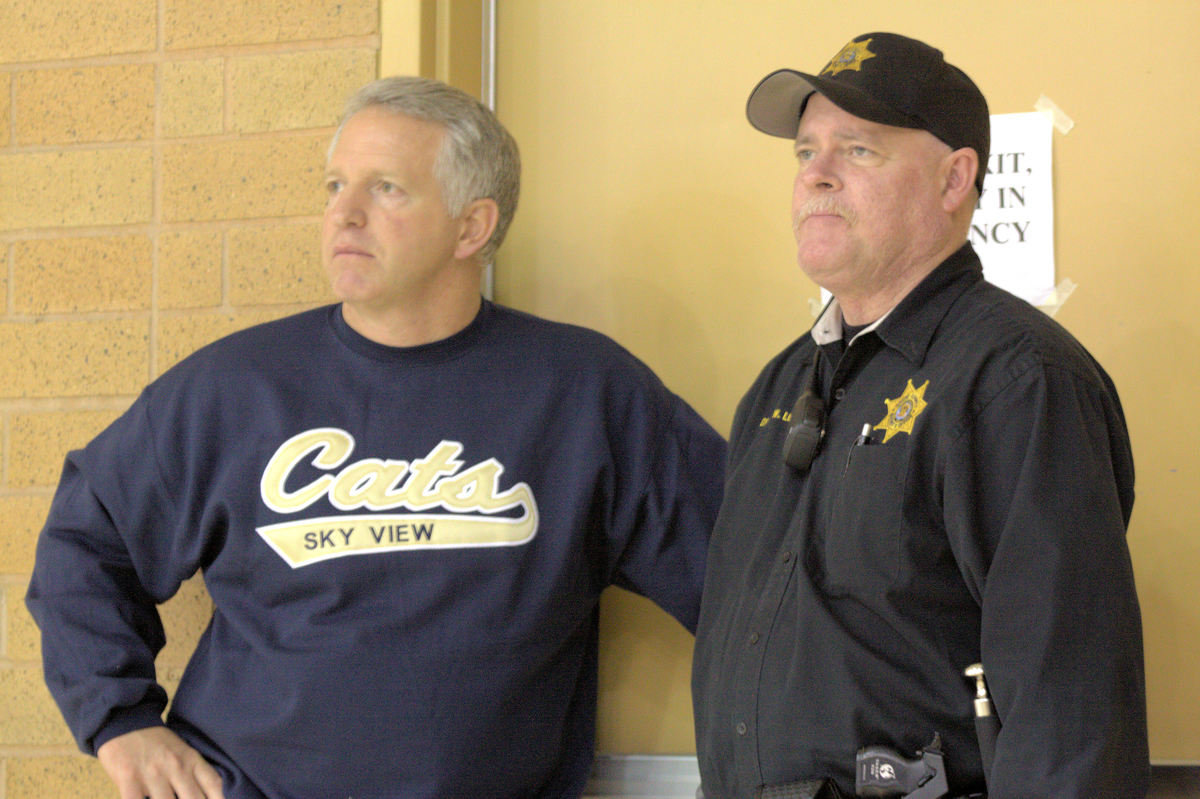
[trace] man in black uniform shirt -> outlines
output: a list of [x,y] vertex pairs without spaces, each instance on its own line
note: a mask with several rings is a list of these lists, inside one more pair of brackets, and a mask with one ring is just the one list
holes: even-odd
[[[746,113],[754,127],[794,141],[799,167],[793,191],[793,224],[801,269],[835,296],[811,330],[769,362],[738,408],[732,431],[725,498],[712,542],[696,646],[693,682],[700,768],[707,799],[755,796],[764,787],[825,778],[852,795],[856,750],[882,744],[911,756],[940,734],[951,796],[986,791],[992,799],[1144,796],[1149,773],[1140,613],[1125,534],[1133,503],[1133,462],[1122,411],[1112,381],[1080,344],[1045,314],[983,280],[980,262],[966,239],[989,153],[987,102],[971,80],[926,44],[890,33],[856,37],[816,76],[783,69],[767,76],[751,93]],[[986,774],[973,724],[974,685],[962,672],[982,661],[1001,727]]]

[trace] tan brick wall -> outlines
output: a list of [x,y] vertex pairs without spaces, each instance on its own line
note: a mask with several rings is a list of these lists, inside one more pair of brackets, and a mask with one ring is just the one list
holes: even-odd
[[115,142],[151,139],[154,131],[155,64],[119,64],[78,68],[36,69],[15,73],[14,104],[19,111],[14,124],[16,141],[26,144],[67,144],[85,142]]
[[[147,234],[92,237],[39,239],[16,242],[13,248],[13,311],[20,315],[35,315],[51,313],[76,313],[88,311],[128,311],[149,309],[152,291],[153,243]],[[92,279],[98,275],[104,276],[103,280]]]
[[0,185],[4,190],[0,197],[0,233],[26,228],[62,230],[79,227],[124,225],[151,222],[153,215],[154,158],[152,150],[146,147],[41,150],[31,151],[18,147],[15,152],[0,153]]
[[[330,301],[317,250],[324,151],[345,95],[376,75],[379,47],[379,0],[113,0],[91,5],[63,0],[3,0],[0,8],[0,441],[0,799],[116,795],[96,762],[79,754],[41,680],[38,633],[23,604],[36,544],[67,450],[82,445],[125,409],[145,384],[191,351],[228,332]],[[195,577],[162,609],[169,642],[159,659],[161,681],[172,690],[211,611],[201,580]]]

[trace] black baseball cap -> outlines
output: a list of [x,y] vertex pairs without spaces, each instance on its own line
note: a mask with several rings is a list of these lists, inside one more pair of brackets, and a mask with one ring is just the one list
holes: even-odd
[[747,118],[756,129],[774,136],[796,138],[801,113],[812,93],[817,91],[846,112],[873,122],[928,131],[954,149],[971,146],[980,157],[975,186],[981,193],[990,144],[990,121],[986,100],[974,82],[961,70],[945,62],[942,52],[920,41],[893,33],[875,32],[856,37],[839,51],[816,76],[785,68],[768,74],[752,91],[747,102]]

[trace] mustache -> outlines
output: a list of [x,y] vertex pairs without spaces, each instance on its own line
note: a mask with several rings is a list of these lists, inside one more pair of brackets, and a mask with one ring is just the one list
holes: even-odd
[[852,224],[856,221],[856,215],[853,210],[840,203],[836,198],[828,197],[818,197],[808,201],[793,213],[793,232],[797,231],[802,222],[813,215],[836,214]]

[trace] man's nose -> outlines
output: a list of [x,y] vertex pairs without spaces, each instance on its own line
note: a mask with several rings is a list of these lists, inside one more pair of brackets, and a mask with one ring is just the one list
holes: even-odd
[[840,189],[842,184],[837,167],[835,153],[828,151],[813,155],[801,165],[797,178],[797,182],[812,190],[829,191]]
[[330,199],[328,212],[332,220],[339,226],[352,227],[361,227],[365,222],[366,217],[362,199],[356,191],[348,187],[341,190]]

